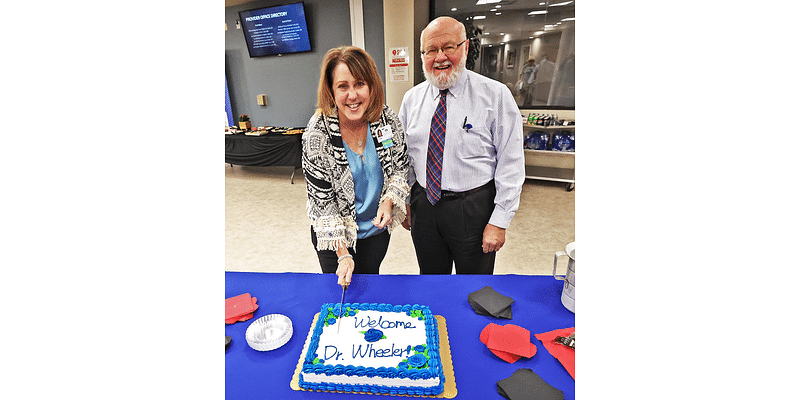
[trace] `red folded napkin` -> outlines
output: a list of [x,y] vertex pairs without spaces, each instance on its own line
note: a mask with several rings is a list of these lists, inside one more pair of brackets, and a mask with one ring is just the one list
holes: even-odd
[[253,317],[253,313],[249,313],[239,317],[235,317],[228,319],[224,320],[226,324],[232,324],[236,322],[249,320]]
[[547,351],[560,362],[571,376],[575,379],[575,350],[569,347],[554,342],[553,340],[558,336],[566,337],[575,332],[575,327],[571,327],[538,334],[534,336],[543,343]]
[[256,304],[257,298],[251,297],[249,293],[244,293],[244,294],[229,298],[225,300],[225,324],[231,324],[240,321],[245,321],[253,317],[253,313],[259,306]]
[[479,340],[488,347],[490,351],[505,361],[511,363],[515,362],[521,357],[529,358],[535,355],[537,348],[530,340],[530,331],[524,328],[511,324],[501,326],[490,322],[482,331]]

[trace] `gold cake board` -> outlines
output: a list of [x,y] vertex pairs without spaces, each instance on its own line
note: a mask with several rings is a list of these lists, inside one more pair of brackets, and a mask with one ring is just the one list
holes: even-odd
[[[444,317],[435,314],[437,322],[440,343],[439,345],[441,362],[445,377],[444,388],[443,392],[438,395],[395,395],[397,396],[412,397],[435,398],[442,398],[453,399],[457,394],[449,338]],[[315,324],[319,314],[318,312],[314,317],[302,352],[292,379],[289,386],[294,390],[299,391],[315,391],[303,389],[299,385],[299,375],[302,369],[303,362],[312,336]],[[330,393],[342,393],[390,395],[391,394],[385,394],[366,392],[353,392],[333,391]]]

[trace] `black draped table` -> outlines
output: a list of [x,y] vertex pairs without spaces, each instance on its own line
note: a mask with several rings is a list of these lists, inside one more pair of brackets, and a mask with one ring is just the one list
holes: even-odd
[[[241,134],[225,134],[225,162],[232,165],[253,166],[290,166],[295,167],[295,171],[301,167],[301,148],[302,134],[289,135],[277,134],[269,134],[258,136]],[[293,182],[294,171],[291,178]]]
[[[575,399],[575,382],[564,367],[545,348],[534,334],[575,326],[575,315],[562,305],[560,299],[563,282],[548,276],[502,275],[354,275],[345,301],[352,303],[424,304],[429,306],[433,313],[445,319],[450,343],[457,394],[456,399],[502,399],[497,390],[497,382],[509,377],[520,368],[530,369],[550,385],[562,391],[567,399]],[[225,375],[226,399],[360,399],[383,395],[332,393],[293,390],[290,385],[314,316],[325,302],[340,302],[342,291],[333,274],[226,272],[225,299],[245,293],[257,298],[258,307],[252,319],[225,326],[225,335],[233,338],[225,356]],[[490,322],[500,325],[513,324],[531,331],[531,342],[537,346],[537,352],[531,359],[522,358],[509,364],[496,356],[479,340],[480,333]],[[270,314],[283,314],[292,321],[293,334],[288,343],[272,351],[256,351],[247,344],[244,333],[251,322]],[[501,319],[476,314],[468,303],[468,294],[488,285],[502,294],[513,298],[513,320]]]

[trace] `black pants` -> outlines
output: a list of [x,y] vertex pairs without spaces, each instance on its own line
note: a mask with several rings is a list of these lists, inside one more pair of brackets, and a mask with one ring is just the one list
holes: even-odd
[[[381,263],[387,252],[390,239],[390,235],[387,230],[383,232],[363,239],[357,239],[356,244],[356,250],[348,247],[348,251],[353,257],[355,264],[354,274],[378,274]],[[335,273],[338,267],[338,257],[335,251],[329,250],[317,250],[317,236],[312,226],[311,229],[311,240],[318,257],[320,264],[323,273]]]
[[431,205],[426,196],[425,191],[418,183],[414,184],[411,191],[411,233],[421,274],[451,274],[454,261],[457,274],[493,274],[496,252],[483,253],[482,248],[483,232],[493,212],[496,189],[493,180],[481,187],[464,193],[455,193],[443,191],[441,199],[435,205]]

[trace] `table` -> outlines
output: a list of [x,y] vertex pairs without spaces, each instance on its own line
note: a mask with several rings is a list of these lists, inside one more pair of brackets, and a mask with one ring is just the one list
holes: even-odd
[[[451,347],[457,392],[455,399],[504,399],[497,393],[496,382],[510,376],[521,367],[531,369],[549,384],[563,391],[567,400],[575,399],[575,382],[558,360],[551,356],[534,334],[575,326],[575,315],[560,303],[563,282],[548,276],[500,275],[355,275],[347,293],[346,302],[428,305],[434,314],[445,317]],[[289,386],[314,317],[323,303],[340,301],[341,290],[333,274],[225,272],[225,299],[247,292],[258,299],[253,319],[225,326],[225,334],[233,338],[225,356],[225,371],[226,399],[364,399],[379,396],[383,399],[401,398],[394,396],[294,391]],[[531,340],[537,347],[537,353],[530,359],[522,358],[512,364],[501,360],[479,341],[480,332],[490,323],[518,325],[531,331]],[[255,319],[274,313],[286,315],[292,322],[293,335],[287,344],[273,351],[262,352],[251,349],[245,339],[245,330]],[[513,320],[500,319],[476,314],[468,303],[468,294],[488,285],[502,294],[513,298]]]
[[301,168],[302,134],[287,135],[279,134],[268,134],[259,136],[240,134],[225,134],[225,162],[232,165],[255,166],[295,166],[291,179],[292,183],[295,172]]

